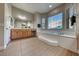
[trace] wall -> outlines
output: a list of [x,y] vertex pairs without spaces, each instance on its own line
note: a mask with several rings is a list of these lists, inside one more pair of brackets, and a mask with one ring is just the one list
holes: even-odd
[[41,21],[41,17],[40,13],[35,13],[34,16],[34,24],[33,22],[34,26],[34,29],[38,29],[36,30],[38,31],[41,29],[36,26],[41,23],[40,19]]
[[0,50],[4,48],[4,4],[2,3],[0,3]]
[[77,31],[76,29],[77,37],[77,44],[78,54],[79,52],[79,4],[76,4],[77,14],[76,23],[77,21]]

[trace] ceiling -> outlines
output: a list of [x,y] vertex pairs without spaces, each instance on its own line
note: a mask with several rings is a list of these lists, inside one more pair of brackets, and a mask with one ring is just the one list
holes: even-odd
[[[58,6],[62,4],[61,3],[16,3],[12,3],[13,6],[23,10],[31,13],[37,13],[35,12],[44,13],[50,11],[52,9],[53,9]],[[52,6],[50,9],[49,6],[51,4]]]

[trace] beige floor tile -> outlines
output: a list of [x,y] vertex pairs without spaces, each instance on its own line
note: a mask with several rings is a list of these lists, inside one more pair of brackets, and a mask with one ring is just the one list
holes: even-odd
[[77,55],[77,54],[70,52],[67,50],[63,48],[49,45],[44,42],[40,40],[36,37],[31,38],[23,39],[12,41],[5,50],[0,51],[0,56],[63,56],[66,55],[64,56],[69,55]]

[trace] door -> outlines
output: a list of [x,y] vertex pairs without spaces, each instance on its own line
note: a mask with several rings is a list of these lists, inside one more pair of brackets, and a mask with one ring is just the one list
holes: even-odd
[[10,41],[10,27],[11,15],[11,6],[9,4],[5,4],[4,8],[5,8],[4,16],[5,14],[4,19],[4,46],[6,47]]
[[6,16],[6,18],[4,22],[4,41],[5,47],[10,41],[10,17]]

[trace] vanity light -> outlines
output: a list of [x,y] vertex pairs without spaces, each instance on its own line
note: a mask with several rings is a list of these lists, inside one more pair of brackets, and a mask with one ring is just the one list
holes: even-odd
[[50,8],[53,6],[50,4],[49,7]]
[[29,21],[27,24],[28,27],[32,25],[31,24]]
[[25,20],[27,18],[24,16],[18,15],[18,18]]

